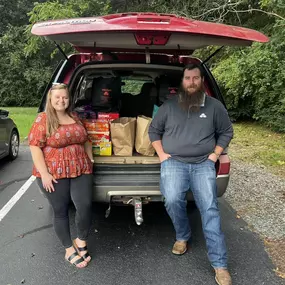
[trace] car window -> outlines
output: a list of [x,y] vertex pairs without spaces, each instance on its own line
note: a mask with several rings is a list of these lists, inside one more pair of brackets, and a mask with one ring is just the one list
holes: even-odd
[[123,82],[122,89],[122,93],[129,93],[133,95],[138,95],[141,91],[142,87],[145,83],[150,82],[151,84],[151,81],[140,80],[124,79],[121,81]]

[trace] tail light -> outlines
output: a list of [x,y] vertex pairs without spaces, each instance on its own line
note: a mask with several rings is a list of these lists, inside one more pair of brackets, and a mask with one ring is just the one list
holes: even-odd
[[220,157],[216,166],[217,171],[217,175],[225,175],[229,174],[230,170],[230,160],[228,156],[229,155],[224,154],[223,153]]

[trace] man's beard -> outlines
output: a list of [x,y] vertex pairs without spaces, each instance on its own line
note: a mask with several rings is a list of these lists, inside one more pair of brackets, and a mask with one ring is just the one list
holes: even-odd
[[178,89],[179,103],[180,107],[185,111],[197,112],[201,109],[200,108],[204,101],[204,91],[202,86],[198,89],[195,92],[191,93],[186,89],[184,88],[182,84],[181,83],[179,90]]

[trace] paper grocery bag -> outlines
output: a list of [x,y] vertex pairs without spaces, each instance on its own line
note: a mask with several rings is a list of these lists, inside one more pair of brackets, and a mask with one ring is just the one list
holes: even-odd
[[133,152],[135,139],[136,125],[136,118],[131,118],[123,117],[113,120],[111,123],[111,139],[113,147],[113,151],[115,155],[120,156],[132,156]]
[[137,127],[136,134],[135,147],[136,151],[141,154],[147,156],[154,156],[155,152],[155,150],[153,147],[149,138],[148,132],[152,119],[144,116],[138,116],[137,121]]

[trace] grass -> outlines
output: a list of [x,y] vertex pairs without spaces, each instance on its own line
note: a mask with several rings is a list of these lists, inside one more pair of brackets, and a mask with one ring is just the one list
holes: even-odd
[[27,136],[34,120],[37,114],[37,108],[33,107],[24,108],[20,107],[0,107],[2,109],[8,110],[10,113],[9,112],[9,117],[13,119],[18,128],[20,135],[20,140],[23,141]]
[[252,163],[258,165],[264,165],[274,173],[279,175],[285,177],[285,134],[281,134],[270,131],[269,129],[257,123],[243,123],[234,123],[234,138],[231,143],[229,151],[229,154],[232,160],[239,160]]
[[[231,143],[229,153],[232,160],[238,160],[268,167],[272,172],[285,177],[285,134],[279,134],[271,131],[257,123],[251,123],[243,122],[243,123],[234,123],[234,138]],[[21,141],[27,136],[37,113],[37,108],[6,107],[4,108],[10,112],[10,116],[17,125],[20,133]]]

